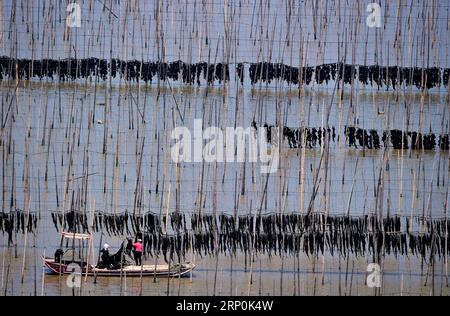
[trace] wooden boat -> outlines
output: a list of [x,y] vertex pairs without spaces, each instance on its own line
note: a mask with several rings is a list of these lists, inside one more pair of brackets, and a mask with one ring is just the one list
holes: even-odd
[[[189,276],[196,265],[188,262],[179,264],[175,263],[170,265],[166,264],[146,264],[139,266],[130,263],[130,260],[124,260],[124,255],[122,255],[123,245],[118,252],[111,256],[116,264],[107,268],[91,264],[87,261],[76,258],[74,256],[67,258],[63,255],[59,259],[42,256],[43,264],[48,270],[50,274],[65,274],[80,273],[86,276],[94,276],[98,277],[105,276],[119,276],[138,277],[142,276],[163,277],[180,277]],[[79,245],[87,240],[89,246],[84,258],[90,259],[92,252],[92,236],[89,234],[85,234],[66,232],[62,232],[60,248],[61,250],[65,238],[73,241],[72,249],[74,249],[75,241],[79,241]],[[82,248],[80,253],[84,253]],[[95,262],[93,258],[91,262]],[[124,263],[120,264],[121,260]]]
[[[84,276],[86,273],[86,268],[87,266],[87,275],[92,276],[117,276],[138,277],[142,276],[163,277],[180,277],[189,276],[189,275],[195,267],[195,265],[189,262],[181,264],[159,264],[155,266],[154,264],[145,264],[141,266],[131,265],[127,265],[117,269],[98,268],[93,265],[87,265],[84,261],[82,265],[80,261],[67,261],[55,262],[55,258],[43,257],[44,264],[51,272],[51,274],[62,274],[70,274],[76,272],[81,272]],[[76,266],[83,268],[76,271],[74,267]]]

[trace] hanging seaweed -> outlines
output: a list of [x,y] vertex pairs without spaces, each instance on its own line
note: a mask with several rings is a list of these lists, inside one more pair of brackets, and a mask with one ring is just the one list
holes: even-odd
[[[300,83],[306,85],[311,84],[314,77],[315,83],[320,84],[327,83],[331,80],[341,80],[347,84],[352,84],[354,80],[358,79],[362,84],[381,87],[386,86],[396,89],[397,85],[414,86],[420,89],[430,89],[441,85],[448,86],[449,68],[441,69],[437,67],[425,68],[413,67],[415,68],[392,66],[386,67],[378,65],[364,66],[366,65],[352,65],[340,63],[323,64],[312,67],[306,67],[298,68],[278,63],[259,62],[251,64],[249,68],[249,76],[252,85],[260,81],[270,83],[274,80],[283,80],[290,84],[296,85]],[[301,78],[298,77],[301,72]]]
[[227,64],[218,63],[216,64],[208,64],[203,62],[192,64],[185,63],[179,60],[170,63],[162,62],[143,62],[136,60],[125,61],[118,59],[107,60],[96,58],[77,59],[71,58],[59,60],[49,59],[36,60],[26,59],[18,59],[2,56],[0,59],[0,80],[5,78],[18,79],[42,78],[47,77],[52,79],[57,76],[62,81],[75,80],[81,78],[88,78],[97,75],[103,80],[107,79],[109,74],[112,77],[119,76],[125,80],[138,82],[140,80],[150,83],[155,76],[162,80],[172,79],[176,81],[181,79],[183,83],[200,85],[200,78],[202,74],[208,84],[215,82],[229,81],[229,69]]
[[[396,216],[381,218],[375,215],[352,216],[328,215],[321,213],[311,213],[307,214],[289,213],[246,214],[237,216],[221,213],[216,216],[208,214],[174,212],[169,214],[171,232],[164,234],[161,225],[166,220],[151,212],[141,215],[130,216],[125,212],[117,214],[107,214],[97,211],[94,218],[95,231],[102,230],[97,223],[103,222],[103,228],[108,234],[121,236],[132,233],[143,239],[145,252],[151,256],[161,254],[167,262],[177,259],[181,260],[190,249],[200,256],[213,256],[216,252],[216,235],[217,239],[218,253],[235,256],[239,250],[247,254],[253,252],[270,255],[294,255],[300,251],[309,256],[317,256],[328,252],[332,255],[339,254],[344,257],[350,256],[381,255],[384,248],[386,254],[395,256],[411,254],[425,257],[429,255],[432,247],[436,248],[438,257],[445,255],[445,244],[446,234],[445,227],[446,219],[415,216],[412,223],[410,217]],[[68,212],[65,216],[65,228],[70,229],[85,229],[85,218],[82,213]],[[61,213],[52,212],[52,219],[57,231],[62,220]],[[133,232],[126,229],[129,220],[133,228]],[[193,240],[192,249],[190,243],[185,240]],[[185,220],[189,213],[190,221]],[[19,217],[20,226],[23,220]],[[2,224],[6,219],[2,218]]]
[[25,212],[20,209],[16,209],[7,213],[2,211],[0,214],[0,232],[8,234],[8,245],[11,245],[13,242],[13,232],[18,233],[25,234],[26,231],[30,233],[34,233],[37,231],[38,221],[38,217],[35,212]]

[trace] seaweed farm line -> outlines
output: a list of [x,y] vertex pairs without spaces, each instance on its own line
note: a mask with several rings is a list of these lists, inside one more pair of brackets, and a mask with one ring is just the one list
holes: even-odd
[[[449,4],[438,1],[380,1],[383,10],[381,26],[373,28],[367,25],[364,1],[266,1],[244,0],[216,1],[77,1],[82,15],[79,27],[67,26],[65,1],[7,1],[0,1],[0,183],[0,295],[414,295],[448,295],[450,152],[450,117]],[[97,261],[103,243],[118,251],[124,240],[142,237],[144,264],[168,264],[170,268],[191,261],[196,267],[188,278],[129,277],[84,277],[79,287],[69,287],[66,276],[45,274],[42,255],[53,258],[63,232],[93,234],[93,262]],[[265,154],[277,154],[277,167],[272,174],[259,171],[265,162],[254,159],[250,139],[263,130]],[[192,132],[194,142],[182,142],[173,135],[178,128]],[[88,247],[82,239],[73,255],[83,256]],[[181,152],[201,159],[173,159]],[[228,155],[234,159],[219,159],[220,145]],[[238,132],[231,137],[221,132],[230,128]],[[198,125],[205,133],[196,136]]]

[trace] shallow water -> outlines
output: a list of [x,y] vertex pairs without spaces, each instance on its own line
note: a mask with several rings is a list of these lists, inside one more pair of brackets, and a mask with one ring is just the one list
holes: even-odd
[[[108,212],[133,211],[139,156],[134,155],[144,136],[145,144],[142,159],[142,203],[134,208],[138,212],[152,211],[156,213],[177,210],[188,212],[198,209],[198,187],[202,163],[181,163],[179,177],[180,189],[175,195],[176,167],[167,149],[171,147],[170,137],[164,135],[164,123],[170,131],[171,121],[163,104],[173,97],[166,90],[159,93],[156,87],[143,88],[140,93],[141,109],[147,123],[129,129],[129,118],[137,126],[136,109],[129,103],[130,93],[138,94],[136,88],[116,87],[112,90],[79,85],[26,85],[20,87],[14,117],[4,135],[14,140],[14,167],[10,158],[4,169],[4,209],[9,210],[12,183],[15,179],[14,206],[24,209],[25,194],[24,160],[26,140],[30,158],[30,210],[40,214],[36,238],[29,233],[24,284],[20,279],[23,255],[23,235],[16,234],[18,259],[12,257],[12,249],[7,249],[7,235],[2,236],[3,284],[3,294],[40,295],[42,283],[40,255],[45,251],[50,256],[57,247],[59,236],[51,223],[50,210],[70,210],[71,194],[67,196],[66,204],[62,204],[67,166],[67,144],[74,144],[73,159],[68,192],[74,192],[75,206],[82,193],[83,157],[87,149],[89,158],[87,205],[80,204],[90,214],[95,199],[95,209]],[[231,267],[230,258],[220,255],[216,283],[216,295],[279,294],[298,295],[372,295],[375,291],[365,285],[368,258],[349,259],[349,267],[343,257],[340,273],[337,258],[327,255],[323,267],[322,257],[316,259],[314,273],[311,259],[300,253],[300,269],[293,258],[286,258],[282,268],[279,257],[256,257],[253,266],[253,283],[249,290],[249,257],[245,268],[244,255],[238,253]],[[385,172],[384,213],[445,216],[445,195],[448,188],[448,151],[417,151],[388,149],[389,170]],[[366,150],[349,148],[342,139],[331,146],[327,200],[317,198],[314,209],[342,215],[347,211],[350,192],[353,184],[353,194],[349,210],[352,215],[366,214],[373,211],[375,204],[374,191],[384,150]],[[265,175],[260,173],[257,164],[247,163],[218,163],[216,176],[213,163],[204,163],[203,212],[212,212],[215,185],[217,212],[245,214],[258,211]],[[321,148],[305,150],[305,184],[299,185],[300,158],[303,154],[302,149],[289,149],[287,145],[283,149],[280,169],[269,177],[267,198],[263,204],[263,212],[280,211],[288,212],[305,211],[310,200],[314,174],[321,156]],[[444,261],[438,261],[435,268],[434,286],[424,286],[428,265],[421,266],[420,259],[388,256],[384,268],[382,293],[386,295],[414,294],[429,295],[434,287],[434,293],[446,295]],[[176,88],[174,96],[183,100],[184,119],[187,125],[205,113],[220,116],[221,127],[233,121],[235,103],[232,96],[215,89],[205,98],[206,89]],[[158,280],[154,284],[152,278],[144,278],[142,294],[166,295],[168,285],[170,295],[210,295],[214,286],[215,258],[191,258],[198,264],[192,279]],[[81,290],[82,296],[111,294],[138,295],[140,290],[140,280],[129,278],[120,285],[120,279],[102,278],[96,286],[91,277]],[[246,128],[250,125],[254,109],[260,108],[270,114],[271,96],[264,92],[262,97],[246,90],[240,97],[242,105],[238,119]],[[57,276],[44,276],[44,294],[72,295],[72,290]],[[298,96],[285,95],[286,101],[280,105],[283,113],[295,102],[297,108],[304,109]],[[439,109],[439,95],[433,95],[431,105],[424,117]],[[320,126],[321,113],[310,111],[310,126]],[[350,110],[344,101],[340,109],[336,104],[334,120]],[[122,238],[102,236],[103,240],[117,247]],[[371,108],[369,101],[362,96],[357,108]],[[108,145],[107,155],[101,154],[106,128]],[[93,112],[95,117],[87,143],[88,121]],[[227,100],[224,111],[213,105],[223,98]],[[380,126],[390,126],[385,116],[380,118]],[[115,166],[117,147],[120,151],[119,165]],[[330,96],[323,92],[314,97],[325,99]],[[99,234],[94,235],[94,248],[99,242]],[[44,178],[48,155],[48,180]],[[261,115],[261,121],[270,121],[269,116]],[[281,190],[283,183],[287,185],[287,195]],[[264,105],[258,105],[259,98],[266,98]],[[46,104],[47,108],[47,122],[43,123]],[[51,131],[51,145],[48,153],[48,138]],[[351,269],[355,272],[350,290]],[[105,117],[105,107],[102,102],[110,104]],[[46,143],[40,143],[45,132]],[[102,126],[96,123],[97,119],[103,120]],[[154,134],[160,137],[159,146]],[[6,271],[9,264],[10,268],[8,279]],[[438,164],[440,177],[437,184]],[[10,90],[3,86],[6,95]],[[420,105],[411,102],[411,107]]]
[[[79,289],[66,286],[66,277],[42,275],[41,254],[52,256],[60,237],[51,220],[51,211],[78,209],[90,214],[95,210],[111,213],[127,212],[164,214],[171,211],[238,214],[261,212],[304,212],[310,204],[316,174],[322,181],[312,205],[314,211],[355,215],[374,213],[377,205],[382,214],[444,216],[450,177],[450,152],[443,150],[374,150],[350,148],[346,143],[343,126],[382,130],[396,129],[448,135],[450,114],[448,88],[441,86],[424,92],[412,87],[378,88],[356,82],[352,86],[331,81],[327,84],[298,87],[282,82],[250,84],[247,63],[263,61],[280,62],[295,66],[335,62],[426,67],[448,67],[448,5],[440,2],[428,11],[435,23],[428,24],[421,14],[426,9],[419,0],[409,4],[399,1],[399,8],[382,1],[384,25],[381,29],[367,29],[365,22],[365,1],[321,1],[317,21],[312,18],[312,1],[265,5],[258,1],[227,1],[228,6],[218,2],[167,1],[158,9],[155,4],[126,7],[113,1],[111,10],[119,15],[115,17],[97,1],[81,1],[84,25],[76,29],[64,29],[65,8],[58,2],[39,1],[15,7],[17,20],[12,20],[13,1],[1,1],[0,54],[22,58],[47,58],[90,57],[197,62],[210,61],[235,63],[246,62],[245,79],[242,85],[236,80],[234,67],[230,68],[230,82],[210,85],[188,86],[178,82],[129,83],[118,77],[103,81],[91,77],[64,84],[57,78],[16,82],[9,80],[0,80],[2,168],[0,172],[2,210],[27,209],[39,215],[37,234],[13,234],[14,247],[8,247],[7,233],[0,236],[1,295],[141,295],[141,280],[137,278],[100,278],[95,285],[91,277]],[[447,269],[442,257],[427,274],[429,262],[413,257],[387,255],[382,266],[382,286],[378,293],[366,285],[368,264],[373,258],[341,258],[328,254],[311,259],[301,252],[297,258],[256,254],[253,262],[241,252],[233,259],[229,256],[203,257],[187,255],[186,259],[198,264],[191,278],[159,279],[145,278],[142,282],[142,295],[448,295]],[[174,142],[170,134],[174,128],[183,126],[193,131],[195,119],[203,119],[204,127],[250,127],[252,122],[293,127],[335,126],[337,137],[330,145],[328,164],[319,166],[324,148],[292,149],[286,143],[281,147],[279,168],[267,180],[267,195],[263,194],[267,175],[260,172],[261,162],[180,163],[178,167],[170,155]],[[101,238],[117,249],[125,236],[105,236]],[[156,33],[155,20],[158,15],[162,36]],[[94,248],[100,244],[100,233],[95,233]],[[380,181],[382,194],[377,203],[376,193]],[[402,29],[401,38],[395,38],[397,28]],[[69,169],[69,151],[72,155],[72,163]]]
[[[49,275],[43,274],[39,258],[34,258],[33,252],[29,250],[23,285],[21,281],[21,258],[13,259],[14,255],[7,254],[10,276],[6,285],[7,265],[4,273],[2,295],[127,295],[131,296],[146,295],[270,295],[374,295],[376,290],[366,285],[370,274],[366,272],[367,260],[362,258],[341,259],[341,263],[339,268],[339,259],[326,256],[324,262],[322,256],[314,261],[301,255],[299,259],[291,257],[283,258],[283,264],[278,256],[270,258],[264,256],[256,257],[252,266],[240,256],[232,259],[228,256],[220,256],[216,276],[216,258],[196,258],[197,267],[191,277],[169,279],[146,277],[142,278],[142,294],[141,292],[141,278],[99,277],[94,284],[94,277],[88,277],[84,283],[84,275],[81,288],[71,288],[67,286],[67,276]],[[444,267],[440,264],[436,265],[434,275],[430,272],[427,277],[426,265],[422,271],[420,262],[413,258],[401,258],[387,257],[384,263],[380,290],[382,295],[449,295]],[[5,255],[7,250],[3,249],[1,255]]]
[[[69,191],[75,192],[75,201],[80,197],[83,177],[83,157],[88,157],[88,187],[85,198],[91,204],[84,206],[89,211],[95,198],[95,209],[109,212],[134,211],[152,211],[156,213],[174,210],[192,211],[198,208],[199,175],[204,167],[203,212],[212,212],[213,183],[217,190],[217,212],[232,213],[237,206],[239,215],[258,208],[265,177],[260,171],[260,162],[218,162],[215,176],[214,163],[180,162],[179,180],[176,179],[176,163],[172,160],[171,151],[175,141],[171,139],[173,107],[171,94],[159,92],[155,86],[138,92],[133,88],[97,89],[91,86],[43,86],[34,84],[20,89],[16,102],[16,112],[2,136],[14,142],[14,169],[10,158],[5,166],[3,208],[7,210],[14,172],[15,181],[14,206],[24,210],[24,167],[26,150],[25,135],[28,135],[28,155],[33,158],[30,164],[30,210],[41,212],[41,217],[48,218],[48,210],[61,209],[68,162],[68,152],[73,143],[73,164],[70,171]],[[445,215],[444,203],[448,185],[449,156],[446,150],[400,150],[388,149],[389,169],[384,173],[386,213],[406,215],[419,214]],[[327,191],[328,207],[324,209],[324,201],[318,200],[315,209],[341,215],[346,212],[350,191],[354,185],[349,214],[358,215],[373,211],[376,200],[374,196],[384,150],[354,149],[346,144],[343,126],[349,124],[343,117],[350,112],[344,97],[344,103],[333,105],[330,125],[336,127],[337,141],[330,144]],[[236,106],[240,106],[236,122],[245,128],[249,127],[255,114],[255,122],[276,123],[272,116],[273,106],[271,98],[256,96],[244,91],[239,98],[242,105],[236,105],[233,93],[225,94],[216,89],[211,95],[202,88],[193,90],[181,89],[174,91],[174,96],[182,101],[180,106],[184,116],[184,125],[193,132],[193,120],[205,118],[205,127],[216,126],[223,130],[234,125]],[[270,194],[264,204],[263,212],[284,210],[288,212],[304,210],[309,203],[316,171],[322,153],[320,147],[305,150],[291,149],[284,143],[278,171],[269,175],[268,190]],[[281,103],[281,113],[286,113],[287,126],[322,126],[322,110],[310,111],[307,122],[300,111],[307,113],[302,99],[294,96]],[[379,130],[401,128],[395,121],[397,109],[393,106],[386,115],[378,116],[378,124],[372,124],[369,113],[357,126]],[[439,117],[443,110],[440,101],[445,97],[431,96],[430,107],[423,112],[422,120]],[[134,196],[140,158],[142,156],[142,204],[135,207]],[[355,110],[371,109],[372,105],[362,95]],[[140,98],[139,110],[145,119],[144,125],[131,99]],[[300,184],[301,160],[304,155],[304,184]],[[317,97],[319,104],[330,96],[323,92]],[[440,127],[431,124],[432,131],[438,134]],[[176,180],[180,185],[180,190],[175,194]],[[413,122],[409,130],[419,130]],[[419,121],[418,115],[413,115],[411,121]],[[410,108],[421,106],[413,101]],[[432,202],[428,210],[428,201],[431,196]],[[167,202],[169,189],[172,193]],[[144,144],[141,156],[142,140]]]

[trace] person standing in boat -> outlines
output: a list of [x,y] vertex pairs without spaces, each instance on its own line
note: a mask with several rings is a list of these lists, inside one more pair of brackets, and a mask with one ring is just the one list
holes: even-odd
[[107,268],[108,268],[110,260],[109,250],[109,246],[106,242],[101,250],[101,253],[102,267]]
[[131,238],[127,238],[127,244],[125,249],[125,253],[129,256],[131,257],[132,255],[133,246],[133,242]]
[[133,243],[134,252],[133,252],[136,265],[139,265],[139,267],[142,263],[142,254],[143,248],[142,239],[138,238],[140,239],[137,239],[137,242]]

